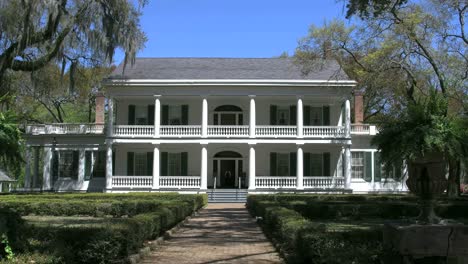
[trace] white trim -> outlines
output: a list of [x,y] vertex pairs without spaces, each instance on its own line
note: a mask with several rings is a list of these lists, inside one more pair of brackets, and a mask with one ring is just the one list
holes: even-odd
[[321,86],[325,85],[342,86],[349,86],[353,87],[357,85],[357,82],[353,80],[292,80],[282,79],[278,80],[264,79],[196,79],[181,79],[177,80],[169,79],[107,79],[103,84],[107,86],[124,85],[151,86],[194,86],[205,85],[209,86],[216,85],[231,85],[238,86],[236,85],[248,86],[252,85],[259,86],[268,86],[272,85],[285,86]]
[[351,139],[322,140],[324,139],[311,140],[279,139],[228,139],[230,140],[222,139],[188,139],[184,140],[178,139],[169,140],[153,139],[112,139],[111,142],[114,143],[146,144],[250,144],[291,144],[326,144],[347,145],[351,145]]

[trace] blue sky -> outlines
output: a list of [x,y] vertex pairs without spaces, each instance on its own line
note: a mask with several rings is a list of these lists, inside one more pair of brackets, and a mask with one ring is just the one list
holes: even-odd
[[[144,8],[140,23],[148,38],[145,48],[138,53],[137,57],[271,57],[279,55],[285,51],[292,55],[299,39],[307,34],[308,29],[311,24],[322,25],[324,21],[332,19],[336,17],[343,18],[345,13],[344,1],[331,0],[190,0],[150,0],[148,5]],[[116,62],[119,63],[122,59],[122,54],[116,54]]]

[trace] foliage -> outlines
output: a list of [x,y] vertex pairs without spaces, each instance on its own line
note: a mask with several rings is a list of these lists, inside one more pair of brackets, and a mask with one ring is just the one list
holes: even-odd
[[390,9],[396,6],[400,6],[408,2],[408,0],[349,0],[346,6],[348,9],[346,15],[347,19],[356,14],[362,17],[367,17],[372,16],[376,17],[382,14],[386,10]]
[[[15,113],[11,110],[4,111],[0,111],[0,167],[8,172],[13,172],[17,176],[19,174],[23,160],[21,153],[22,151],[22,138],[21,133],[16,122],[16,117]],[[4,97],[0,97],[0,106],[3,101],[8,99],[5,95]]]
[[[53,61],[62,66],[62,72],[69,68],[72,77],[78,64],[91,65],[102,65],[106,60],[111,62],[116,49],[120,47],[125,53],[125,63],[133,62],[136,53],[143,45],[146,38],[139,25],[139,17],[141,13],[141,8],[146,4],[146,0],[132,1],[125,0],[107,1],[76,0],[42,1],[29,0],[23,1],[17,1],[1,0],[0,5],[0,56],[0,79],[7,75],[9,70],[30,72],[40,69]],[[73,78],[70,78],[70,87],[73,91]]]

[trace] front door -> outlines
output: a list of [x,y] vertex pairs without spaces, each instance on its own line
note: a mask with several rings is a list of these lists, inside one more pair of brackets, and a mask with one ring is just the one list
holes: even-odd
[[221,188],[235,188],[236,171],[235,170],[236,163],[235,160],[221,160],[220,172]]

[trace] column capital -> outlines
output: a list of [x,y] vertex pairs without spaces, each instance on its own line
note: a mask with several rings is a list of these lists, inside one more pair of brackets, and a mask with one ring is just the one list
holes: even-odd
[[302,99],[300,100],[304,99],[304,96],[303,95],[296,95],[296,99],[299,99],[297,100]]
[[161,97],[161,95],[153,95],[154,99],[155,97],[156,99]]
[[255,98],[257,96],[255,95],[248,95],[249,98]]

